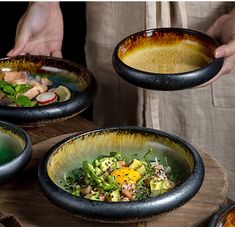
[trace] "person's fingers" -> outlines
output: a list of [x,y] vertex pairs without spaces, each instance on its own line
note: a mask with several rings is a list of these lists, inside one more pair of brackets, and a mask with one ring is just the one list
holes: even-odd
[[223,45],[219,47],[215,50],[215,57],[218,58],[224,57],[228,57],[234,54],[235,54],[235,39],[232,39],[232,40],[228,42],[229,43]]
[[30,35],[30,30],[23,26],[21,29],[21,31],[17,34],[16,39],[15,45],[7,54],[7,56],[11,56],[10,57],[18,55],[22,52],[23,52],[24,48],[25,48],[25,44],[29,41]]
[[22,53],[19,53],[19,55],[26,55],[28,53],[24,52],[20,52]]
[[210,84],[214,82],[222,76],[226,74],[231,72],[235,63],[235,56],[233,55],[234,56],[227,57],[224,62],[222,69],[220,70],[218,74],[209,81],[203,84],[196,87],[197,88],[208,86]]
[[51,53],[51,56],[55,57],[62,58],[62,52],[58,50],[54,51]]
[[226,14],[222,16],[217,19],[212,26],[208,29],[206,33],[210,36],[214,38],[218,38],[220,36],[221,32],[221,27],[224,23],[229,17],[229,16],[230,15]]

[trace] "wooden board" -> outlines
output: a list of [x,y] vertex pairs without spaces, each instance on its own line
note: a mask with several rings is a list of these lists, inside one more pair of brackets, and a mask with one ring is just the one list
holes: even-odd
[[44,227],[54,226],[58,227],[63,226],[68,227],[72,226],[85,227],[97,227],[101,226],[108,227],[157,227],[155,226],[161,227],[178,226],[176,227],[204,226],[208,220],[226,201],[228,186],[228,180],[222,167],[210,156],[203,152],[200,152],[204,162],[206,172],[205,179],[201,188],[197,195],[187,203],[174,211],[168,213],[148,222],[129,224],[104,224],[85,221],[57,207],[47,200],[40,189],[37,182],[37,168],[40,159],[47,150],[58,141],[72,134],[66,134],[49,139],[33,146],[33,157],[30,163],[24,171],[13,181],[5,185],[0,187],[0,210],[6,214],[15,214],[25,227],[43,226]]

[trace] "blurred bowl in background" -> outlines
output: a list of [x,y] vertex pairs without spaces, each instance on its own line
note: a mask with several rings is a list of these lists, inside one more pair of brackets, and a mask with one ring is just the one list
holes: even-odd
[[234,227],[235,225],[235,202],[232,203],[222,208],[214,215],[209,224],[208,227]]
[[7,182],[20,172],[27,164],[30,160],[32,152],[32,145],[31,141],[29,137],[23,129],[14,124],[2,121],[0,121],[0,184],[3,184]]

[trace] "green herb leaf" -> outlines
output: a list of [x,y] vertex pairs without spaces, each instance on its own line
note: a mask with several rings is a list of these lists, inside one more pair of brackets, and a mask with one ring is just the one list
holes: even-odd
[[15,103],[20,106],[25,107],[29,107],[33,106],[33,102],[27,97],[22,95],[18,95],[15,100]]
[[31,85],[27,84],[17,84],[19,85],[15,85],[15,90],[17,93],[21,93],[25,92],[31,88]]

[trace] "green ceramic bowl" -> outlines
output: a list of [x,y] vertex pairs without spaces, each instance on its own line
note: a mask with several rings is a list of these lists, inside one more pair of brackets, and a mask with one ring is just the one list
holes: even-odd
[[76,63],[63,59],[46,56],[23,55],[18,57],[0,59],[0,75],[6,71],[25,71],[29,73],[31,77],[37,78],[38,77],[45,77],[52,81],[53,83],[52,87],[62,85],[68,88],[71,93],[71,98],[66,101],[43,106],[29,107],[15,107],[3,105],[0,104],[0,118],[3,120],[15,123],[22,126],[36,126],[69,118],[78,114],[85,110],[92,102],[95,96],[97,87],[95,78],[86,68]]
[[0,121],[0,184],[5,183],[11,179],[16,175],[26,166],[29,161],[31,157],[32,151],[32,145],[31,141],[29,137],[24,130],[17,126],[11,123]]
[[[109,128],[90,131],[75,135],[58,143],[43,157],[38,170],[39,182],[43,191],[49,200],[59,207],[79,216],[86,219],[104,222],[136,222],[145,220],[177,208],[185,203],[193,197],[198,191],[204,179],[204,167],[203,162],[198,153],[192,146],[185,141],[175,136],[159,131],[151,129],[135,127],[120,127],[116,128]],[[153,148],[154,156],[161,160],[167,158],[168,162],[180,183],[171,191],[158,196],[145,199],[140,201],[122,202],[115,203],[109,202],[94,201],[73,196],[65,191],[61,182],[65,172],[69,174],[72,170],[81,166],[84,160],[93,160],[100,155],[109,155],[110,152],[117,151],[125,155],[137,154],[141,159],[149,148]]]

